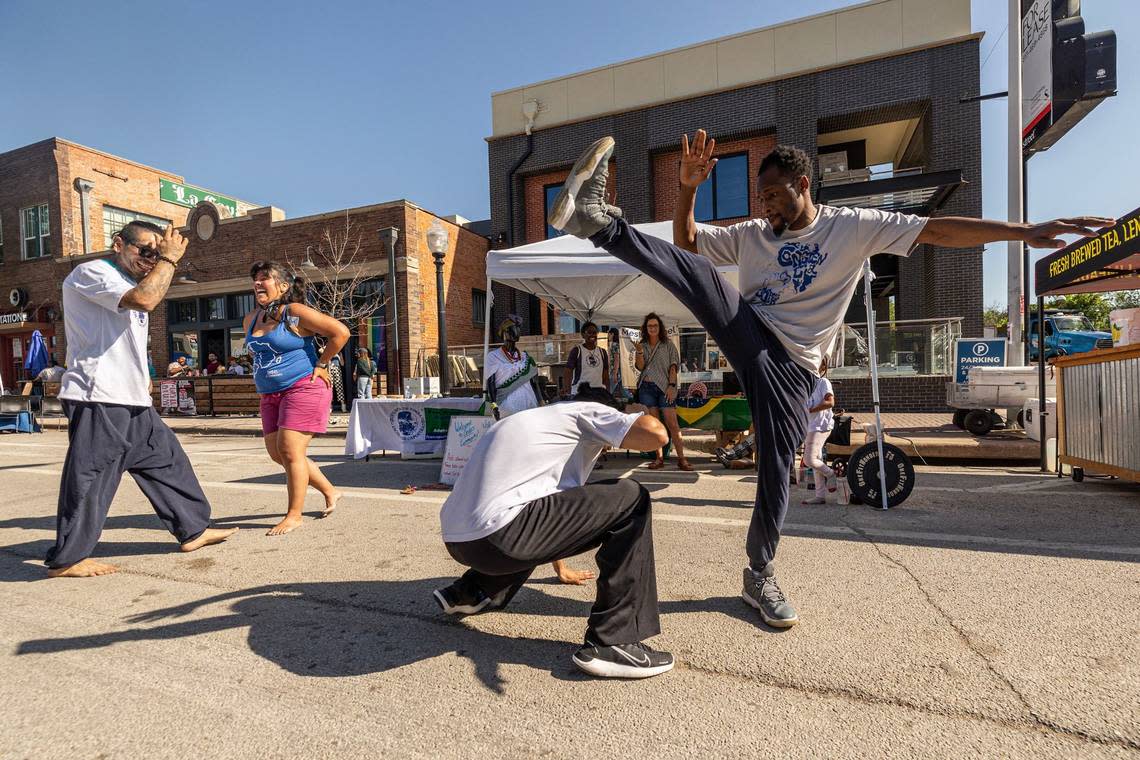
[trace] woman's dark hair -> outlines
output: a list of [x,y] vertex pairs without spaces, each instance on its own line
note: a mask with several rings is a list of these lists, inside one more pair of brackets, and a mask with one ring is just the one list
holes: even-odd
[[580,329],[580,335],[585,336],[587,330],[592,327],[596,332],[599,331],[597,324],[591,321],[586,321],[588,322],[583,323]]
[[281,304],[292,303],[306,303],[306,282],[303,278],[294,276],[282,265],[277,262],[269,260],[257,260],[250,268],[250,279],[255,279],[259,274],[264,273],[284,284],[289,286],[287,290],[278,300]]
[[656,320],[659,326],[659,340],[667,340],[666,329],[663,320],[654,312],[650,312],[644,318],[641,327],[641,331],[640,342],[645,343],[649,343],[648,328],[648,324],[650,320]]

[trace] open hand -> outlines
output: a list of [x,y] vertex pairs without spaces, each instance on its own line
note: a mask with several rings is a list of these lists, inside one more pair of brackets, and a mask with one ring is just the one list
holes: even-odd
[[316,379],[319,378],[331,389],[331,379],[327,368],[321,367],[314,367],[313,371],[310,377],[310,384]]
[[569,568],[564,562],[557,561],[553,563],[560,582],[567,585],[582,585],[588,580],[595,578],[596,574],[591,571],[580,571]]
[[1077,235],[1084,237],[1096,235],[1098,230],[1114,225],[1117,221],[1111,218],[1095,217],[1075,217],[1054,220],[1037,224],[1028,224],[1023,241],[1028,245],[1035,248],[1061,248],[1068,244],[1064,240],[1058,239],[1061,235]]
[[687,135],[682,135],[682,145],[679,175],[679,182],[684,187],[695,189],[707,179],[718,161],[712,157],[716,143],[715,139],[707,139],[706,131],[699,129],[695,134],[691,150]]
[[167,226],[162,237],[159,241],[158,246],[159,254],[176,262],[180,260],[185,252],[188,242],[172,224]]

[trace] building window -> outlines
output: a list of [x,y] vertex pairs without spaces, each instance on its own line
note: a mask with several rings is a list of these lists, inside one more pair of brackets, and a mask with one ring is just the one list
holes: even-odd
[[709,179],[698,188],[694,216],[696,221],[703,222],[749,216],[749,181],[748,158],[746,152],[729,156],[719,157],[716,165]]
[[3,242],[3,231],[2,218],[0,218],[0,262],[4,261],[3,260],[4,249]]
[[170,322],[175,324],[180,323],[193,323],[198,321],[197,304],[196,298],[191,300],[175,301],[170,302],[169,317]]
[[550,239],[556,237],[561,236],[565,233],[554,228],[549,224],[550,217],[553,204],[557,196],[563,187],[563,183],[544,186],[544,208],[545,238]]
[[22,209],[20,213],[23,244],[23,259],[33,259],[50,256],[51,254],[48,204],[43,204]]
[[104,249],[111,249],[114,235],[129,223],[133,221],[139,221],[148,222],[164,228],[170,225],[171,221],[142,213],[110,206],[103,205],[103,214]]
[[205,299],[206,311],[205,321],[218,321],[226,319],[226,309],[225,311],[226,300],[226,296],[216,296]]
[[474,325],[479,326],[485,325],[485,313],[487,302],[487,295],[486,291],[476,289],[472,289],[472,320]]
[[229,312],[236,319],[242,318],[253,311],[255,307],[255,301],[252,293],[238,294],[229,296],[230,303],[229,308]]

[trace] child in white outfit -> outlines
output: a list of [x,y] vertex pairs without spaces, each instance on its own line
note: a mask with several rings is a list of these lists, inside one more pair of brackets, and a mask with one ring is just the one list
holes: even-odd
[[826,361],[820,366],[820,376],[811,395],[806,402],[809,417],[808,430],[804,444],[804,462],[813,469],[815,484],[815,496],[810,499],[804,499],[802,504],[826,504],[824,495],[826,486],[834,481],[834,471],[823,462],[822,454],[824,445],[834,425],[833,418],[834,396],[832,384],[826,377],[827,365]]

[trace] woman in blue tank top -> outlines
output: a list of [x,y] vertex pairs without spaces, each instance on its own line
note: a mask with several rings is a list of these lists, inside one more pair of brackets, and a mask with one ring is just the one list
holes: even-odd
[[[261,397],[260,408],[265,444],[270,457],[285,468],[288,493],[288,509],[284,520],[268,531],[268,535],[279,535],[290,532],[301,524],[306,489],[310,484],[325,497],[324,517],[334,510],[341,496],[306,454],[313,434],[326,432],[332,397],[332,389],[328,366],[330,358],[339,353],[350,336],[348,328],[335,318],[305,304],[305,284],[303,279],[294,277],[279,263],[259,260],[250,269],[256,308],[245,317],[244,324],[247,348],[252,356],[255,385]],[[318,358],[314,343],[315,334],[327,338],[322,355]]]

